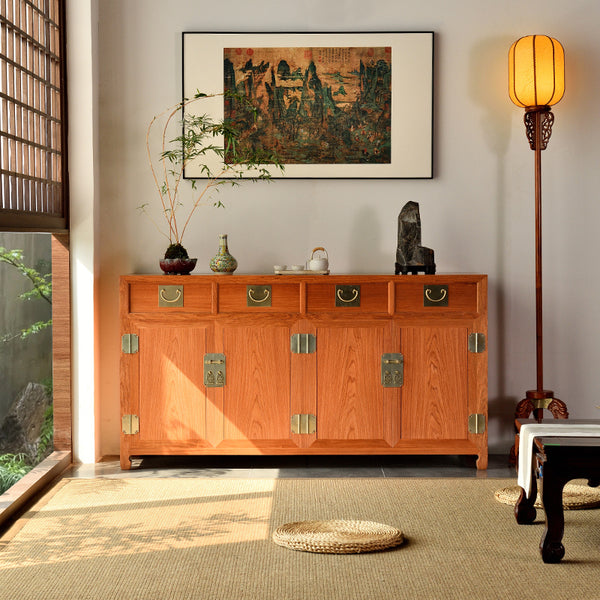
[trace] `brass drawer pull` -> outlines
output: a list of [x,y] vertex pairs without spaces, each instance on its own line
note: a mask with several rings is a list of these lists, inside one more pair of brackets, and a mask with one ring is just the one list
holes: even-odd
[[342,297],[342,289],[338,289],[337,291],[337,295],[340,301],[346,303],[351,303],[357,300],[358,298],[359,293],[358,289],[354,288],[352,291],[353,295],[350,299],[346,299]]
[[442,284],[444,285],[423,285],[424,290],[423,305],[425,307],[429,306],[442,307],[448,307],[449,303],[449,290],[448,285]]
[[159,288],[158,301],[159,307],[183,307],[183,286],[176,285],[170,286],[163,286]]
[[255,289],[251,288],[248,291],[248,295],[250,299],[252,302],[257,303],[263,303],[267,301],[270,295],[270,293],[269,289],[264,289],[264,298],[260,299],[260,300],[255,298],[254,295],[254,290]]
[[160,294],[161,298],[164,302],[173,303],[177,302],[181,297],[181,292],[179,289],[175,290],[175,297],[172,299],[168,299],[165,295],[164,291],[165,292],[164,288],[160,290]]
[[447,294],[447,290],[444,288],[440,289],[441,293],[439,298],[435,299],[431,297],[431,289],[427,288],[425,292],[426,297],[430,302],[434,302],[436,303],[441,302],[445,299]]

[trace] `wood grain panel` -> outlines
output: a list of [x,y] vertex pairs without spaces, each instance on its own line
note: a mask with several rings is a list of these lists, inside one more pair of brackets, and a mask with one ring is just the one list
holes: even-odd
[[52,348],[53,394],[54,444],[54,450],[72,452],[72,406],[71,383],[71,323],[69,243],[69,234],[52,235],[51,249],[52,255],[52,279],[53,287],[52,310]]
[[488,415],[488,348],[489,344],[487,322],[487,280],[483,279],[478,287],[478,303],[482,312],[480,317],[473,324],[473,328],[468,333],[481,333],[485,335],[486,343],[485,352],[468,354],[468,381],[469,395],[468,410],[469,414],[483,414],[486,419],[485,432],[477,434],[468,434],[468,439],[474,443],[478,450],[477,469],[487,469],[488,459],[488,432],[489,428]]
[[465,439],[467,435],[467,415],[468,397],[467,374],[467,328],[423,327],[421,328],[403,328],[402,333],[402,351],[404,355],[404,383],[402,397],[402,439]]
[[145,326],[139,328],[140,399],[139,414],[140,422],[139,441],[152,440],[197,440],[205,437],[206,396],[203,381],[203,358],[206,351],[206,326],[191,325],[187,327],[159,327]]
[[[317,352],[308,354],[300,354],[294,353],[290,354],[291,362],[291,392],[290,397],[291,403],[290,414],[306,414],[317,415],[317,380],[316,376],[317,370]],[[308,334],[316,335],[315,325],[308,320],[301,320],[294,324],[291,333]],[[302,448],[309,448],[317,439],[316,433],[310,434],[292,434],[293,442]]]
[[342,327],[322,327],[317,329],[317,374],[318,410],[317,435],[319,439],[369,440],[384,439],[384,398],[381,383],[381,355],[385,350],[385,339],[389,325],[378,326],[356,327],[349,325]]
[[227,358],[227,383],[223,391],[224,395],[223,402],[224,436],[225,440],[253,440],[257,444],[261,440],[290,440],[290,328],[286,325],[269,325],[262,327],[227,326],[223,328],[223,350]]

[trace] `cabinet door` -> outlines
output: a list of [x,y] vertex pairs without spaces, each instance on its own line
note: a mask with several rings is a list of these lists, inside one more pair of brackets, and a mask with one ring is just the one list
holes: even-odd
[[254,326],[228,325],[218,328],[220,340],[216,343],[223,348],[227,364],[226,384],[222,389],[223,439],[222,446],[266,448],[288,447],[292,445],[290,437],[290,326],[282,325],[265,322]]
[[164,441],[193,444],[206,437],[206,389],[203,383],[203,359],[207,345],[207,326],[186,324],[181,325],[175,324],[168,326],[162,325],[143,325],[139,327],[139,407],[138,412],[140,424],[139,443]]
[[318,443],[331,442],[333,446],[340,446],[333,442],[337,440],[349,448],[358,448],[390,447],[396,443],[398,418],[399,389],[383,387],[381,381],[381,367],[382,353],[398,351],[393,342],[391,325],[375,321],[356,324],[333,325],[317,328],[317,394],[318,400],[317,431]]
[[467,328],[441,327],[428,327],[402,328],[401,334],[404,359],[404,382],[402,396],[402,438],[439,440],[446,439],[467,439],[468,376],[467,369],[468,349],[467,345],[468,333]]

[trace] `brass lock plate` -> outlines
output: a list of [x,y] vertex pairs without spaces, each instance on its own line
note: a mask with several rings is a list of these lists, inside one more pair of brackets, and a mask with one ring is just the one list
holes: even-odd
[[226,382],[226,360],[224,354],[208,353],[204,355],[204,385],[207,387],[223,387]]
[[448,285],[424,285],[424,307],[447,307],[448,305],[449,296]]
[[360,291],[361,293],[360,285],[336,285],[335,292],[335,307],[360,307]]
[[184,300],[183,285],[161,285],[158,289],[158,307],[184,307]]
[[382,355],[381,364],[381,383],[384,388],[392,388],[401,387],[403,384],[403,376],[404,362],[403,355],[399,353],[386,353]]
[[271,285],[247,285],[247,307],[272,307]]

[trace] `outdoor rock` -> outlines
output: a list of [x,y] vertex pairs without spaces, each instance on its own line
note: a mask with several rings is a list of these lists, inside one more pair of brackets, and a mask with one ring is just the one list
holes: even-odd
[[36,457],[44,420],[44,415],[47,409],[52,403],[52,399],[48,396],[44,387],[37,383],[29,383],[17,398],[4,419],[0,425],[0,454],[24,454],[28,457]]

